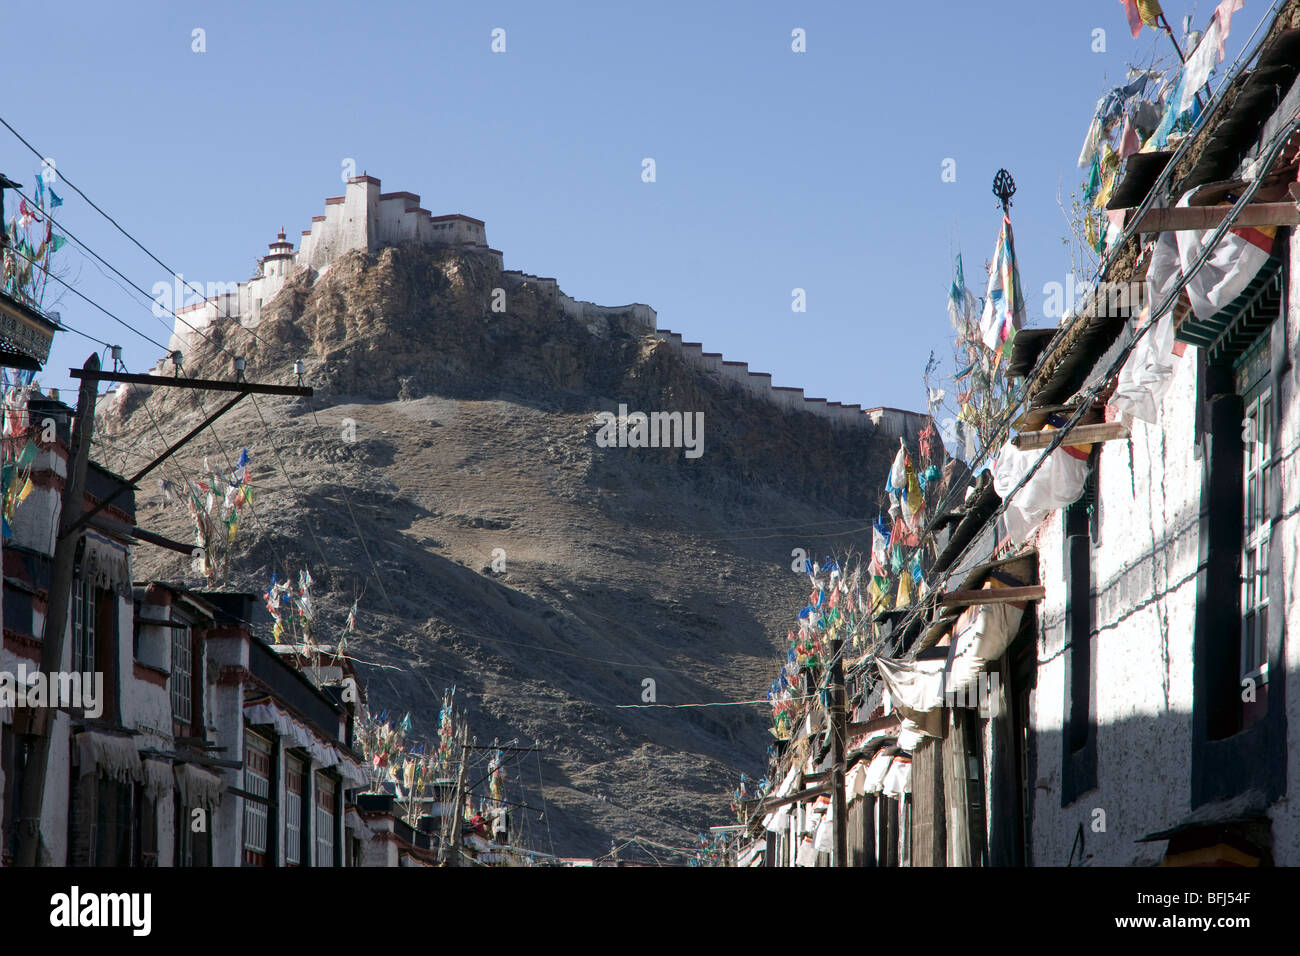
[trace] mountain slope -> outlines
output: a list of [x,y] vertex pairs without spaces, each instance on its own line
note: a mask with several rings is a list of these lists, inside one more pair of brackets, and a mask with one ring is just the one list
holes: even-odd
[[[288,383],[294,360],[304,359],[313,399],[247,399],[176,458],[189,478],[200,472],[204,454],[221,471],[247,446],[252,460],[256,516],[242,523],[227,587],[263,591],[273,570],[312,568],[322,616],[337,629],[355,595],[363,595],[356,643],[373,709],[411,710],[418,735],[433,738],[443,688],[454,684],[480,746],[514,738],[541,753],[516,754],[507,795],[534,808],[514,818],[534,847],[568,855],[605,853],[613,840],[638,834],[681,847],[705,824],[720,822],[737,773],[760,771],[770,723],[764,706],[634,709],[651,677],[660,705],[757,698],[775,675],[792,611],[805,596],[806,579],[790,573],[792,547],[822,551],[869,544],[868,534],[814,537],[808,535],[865,526],[898,440],[867,427],[837,428],[812,415],[781,410],[683,362],[681,355],[630,317],[578,321],[536,287],[502,275],[492,261],[471,252],[409,245],[341,258],[322,275],[296,274],[251,332],[233,323],[216,326],[184,359],[187,375],[232,378],[229,350],[246,357],[249,380]],[[129,473],[162,448],[158,426],[173,441],[217,406],[220,396],[131,387],[101,401],[97,455],[108,467]],[[598,447],[596,413],[631,409],[704,412],[704,454],[692,460],[677,449]],[[188,542],[191,519],[150,485],[139,494],[140,525]],[[181,555],[141,546],[135,576],[197,581]],[[507,312],[490,312],[492,289],[507,288]],[[504,550],[505,573],[491,570],[497,548]]]

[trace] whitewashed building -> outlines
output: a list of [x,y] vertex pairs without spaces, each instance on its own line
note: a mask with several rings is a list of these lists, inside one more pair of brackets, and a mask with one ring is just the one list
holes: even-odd
[[[1247,65],[1215,99],[1202,126],[1175,148],[1130,157],[1110,202],[1128,233],[1109,248],[1098,288],[1140,286],[1137,299],[1094,295],[1057,330],[1025,330],[1016,340],[1010,369],[1022,380],[1017,431],[951,509],[928,522],[927,595],[914,606],[882,615],[883,636],[849,677],[853,700],[846,753],[849,866],[1300,866],[1300,762],[1288,756],[1300,751],[1300,468],[1300,245],[1294,233],[1300,222],[1300,2],[1285,4]],[[807,756],[764,803],[744,850],[771,865],[825,865],[824,832],[806,823],[830,776],[825,733],[812,718],[786,748]],[[908,779],[890,789],[885,779],[901,765]]]

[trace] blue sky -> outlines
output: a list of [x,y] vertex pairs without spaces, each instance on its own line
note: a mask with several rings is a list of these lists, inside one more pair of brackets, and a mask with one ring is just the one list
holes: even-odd
[[[1118,1],[913,4],[803,3],[652,4],[135,2],[117,6],[68,0],[31,15],[9,12],[4,117],[77,185],[188,281],[246,280],[281,225],[294,243],[328,196],[341,194],[344,159],[382,180],[384,189],[414,191],[434,214],[460,212],[486,220],[489,244],[503,251],[506,267],[554,277],[569,295],[603,304],[649,303],[665,327],[811,395],[866,405],[922,406],[921,374],[931,348],[949,356],[946,305],[953,251],[963,251],[968,283],[980,295],[1000,218],[990,184],[998,167],[1008,167],[1019,185],[1012,214],[1032,325],[1044,326],[1042,288],[1068,273],[1067,225],[1056,202],[1083,178],[1074,165],[1098,95],[1123,80],[1127,63],[1170,57],[1169,40],[1148,30],[1133,41]],[[60,221],[146,290],[169,276],[64,187]],[[163,343],[169,329],[69,244],[59,255],[79,289]],[[127,366],[142,371],[161,351],[68,294],[56,307],[68,324],[125,347]],[[41,382],[63,388],[94,345],[62,332]],[[0,128],[0,170],[30,187],[40,165],[8,132]],[[1229,39],[1227,67],[1267,9],[1263,0],[1248,0]],[[1203,28],[1214,7],[1167,0],[1165,9],[1176,28],[1186,12]],[[491,30],[506,30],[506,53],[490,52]],[[807,53],[791,52],[791,30],[806,30]],[[806,290],[807,312],[791,312],[792,289]],[[644,157],[656,160],[657,182],[641,182]],[[1106,29],[1106,53],[1091,51],[1095,28]],[[956,160],[957,182],[941,181],[946,158]],[[193,29],[205,30],[206,52],[192,52]]]

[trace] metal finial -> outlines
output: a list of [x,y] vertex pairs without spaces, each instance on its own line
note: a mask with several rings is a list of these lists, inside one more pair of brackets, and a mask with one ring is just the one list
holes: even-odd
[[1004,213],[1008,212],[1008,207],[1012,204],[1010,200],[1016,191],[1016,187],[1013,179],[1007,170],[1003,168],[998,170],[993,182],[992,192],[1000,200]]

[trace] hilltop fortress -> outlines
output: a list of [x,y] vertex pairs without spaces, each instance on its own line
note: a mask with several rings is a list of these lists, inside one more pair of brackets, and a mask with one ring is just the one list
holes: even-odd
[[807,412],[834,424],[849,427],[869,425],[913,443],[927,420],[923,414],[885,407],[868,409],[805,396],[802,388],[772,386],[771,374],[750,371],[746,362],[726,361],[720,353],[704,352],[701,343],[683,341],[681,334],[657,328],[657,313],[648,305],[601,306],[564,295],[555,279],[504,269],[502,252],[488,247],[484,222],[462,214],[434,215],[420,206],[420,196],[410,192],[382,193],[380,179],[365,175],[347,179],[345,194],[325,199],[325,214],[313,217],[310,229],[304,229],[296,252],[282,230],[259,262],[259,274],[230,288],[219,289],[204,300],[175,310],[178,316],[168,348],[184,352],[199,331],[214,323],[233,321],[252,329],[259,324],[263,308],[270,305],[289,277],[301,268],[320,275],[347,253],[360,250],[373,253],[386,246],[413,241],[428,245],[448,245],[490,258],[500,271],[507,289],[527,283],[556,302],[565,314],[584,322],[602,316],[631,316],[657,337],[668,342],[690,366],[736,384],[742,391],[787,410]]

